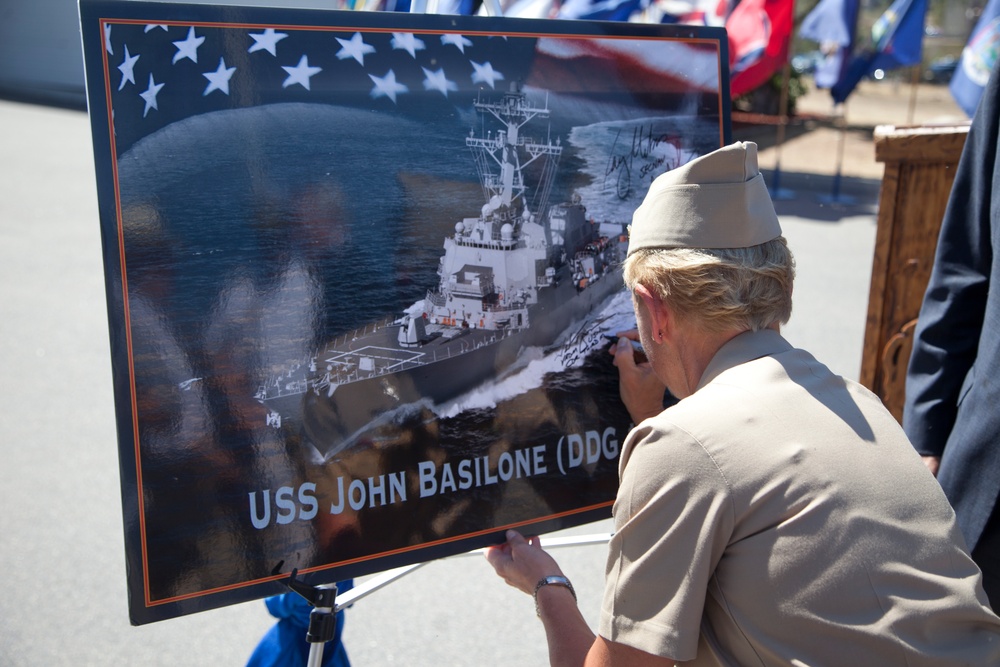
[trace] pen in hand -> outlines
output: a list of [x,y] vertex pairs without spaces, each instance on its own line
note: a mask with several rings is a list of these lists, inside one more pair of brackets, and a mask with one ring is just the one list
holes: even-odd
[[[636,362],[637,363],[641,363],[647,361],[647,358],[641,345],[639,342],[631,339],[627,339],[632,345]],[[619,336],[611,334],[604,334],[604,336],[609,342],[617,344],[621,338]]]

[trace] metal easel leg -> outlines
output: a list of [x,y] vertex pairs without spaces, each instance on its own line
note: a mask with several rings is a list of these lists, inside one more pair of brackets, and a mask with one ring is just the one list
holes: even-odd
[[[384,572],[356,586],[339,597],[334,612],[338,612],[363,598],[433,561],[427,561],[398,568]],[[544,539],[544,545],[546,549],[594,544],[607,543],[611,537],[611,533],[600,533],[600,534]],[[485,549],[476,549],[453,557],[477,555],[484,553]]]
[[321,667],[325,644],[334,638],[336,630],[336,607],[337,589],[335,585],[314,587],[296,579],[297,569],[293,569],[287,581],[283,582],[288,588],[308,601],[313,607],[305,640],[310,643],[310,650],[307,665],[311,667]]

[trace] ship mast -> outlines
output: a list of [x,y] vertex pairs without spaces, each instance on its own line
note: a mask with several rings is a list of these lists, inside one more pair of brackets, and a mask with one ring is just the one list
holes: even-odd
[[544,158],[541,178],[536,189],[537,201],[532,202],[533,213],[543,215],[552,181],[562,150],[560,142],[539,143],[521,135],[521,128],[536,118],[549,118],[547,99],[544,107],[534,106],[516,84],[512,82],[510,90],[499,100],[487,102],[476,100],[475,107],[480,114],[493,116],[503,127],[494,134],[489,132],[479,138],[472,133],[466,139],[467,146],[472,150],[489,211],[519,227],[526,206],[525,195],[528,189],[523,178],[524,169],[540,158]]

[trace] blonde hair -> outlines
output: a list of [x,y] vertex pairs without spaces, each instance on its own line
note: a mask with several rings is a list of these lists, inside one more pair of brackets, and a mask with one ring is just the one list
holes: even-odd
[[780,236],[771,241],[747,248],[725,249],[657,248],[636,250],[624,262],[624,281],[631,291],[639,284],[656,293],[682,317],[697,320],[705,330],[716,332],[736,329],[756,331],[787,322],[791,314],[791,298],[795,269],[793,256],[784,238]]

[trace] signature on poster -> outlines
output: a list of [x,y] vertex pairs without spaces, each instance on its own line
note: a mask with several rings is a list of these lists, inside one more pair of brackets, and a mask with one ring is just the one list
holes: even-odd
[[604,176],[606,186],[611,178],[616,180],[616,193],[619,199],[626,199],[631,191],[633,174],[639,182],[645,177],[669,171],[682,165],[689,158],[685,158],[680,135],[656,132],[651,123],[634,127],[632,131],[631,143],[627,147],[622,137],[622,128],[618,129],[612,146]]

